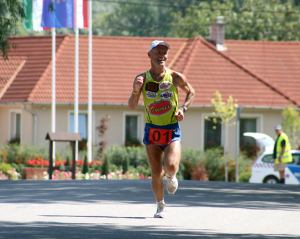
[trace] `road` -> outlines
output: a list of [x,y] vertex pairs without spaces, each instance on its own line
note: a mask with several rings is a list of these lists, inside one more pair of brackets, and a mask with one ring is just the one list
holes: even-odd
[[300,238],[300,186],[213,182],[187,181],[180,181],[180,187],[175,196],[166,195],[165,200],[168,206],[166,218],[162,219],[152,218],[156,208],[150,186],[150,181],[146,180],[139,181],[135,180],[61,181],[27,181],[0,181],[0,239],[79,239],[83,238],[92,239],[132,239],[165,238],[169,239],[194,238],[230,238],[235,239],[242,238],[249,239]]

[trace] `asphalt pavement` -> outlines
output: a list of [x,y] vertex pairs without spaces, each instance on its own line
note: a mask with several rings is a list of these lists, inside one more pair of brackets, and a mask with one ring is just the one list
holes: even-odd
[[194,238],[230,238],[234,239],[243,238],[247,239],[300,238],[300,186],[288,185],[271,185],[240,183],[208,182],[194,181],[179,181],[180,187],[174,196],[166,195],[165,200],[167,204],[167,217],[163,219],[153,218],[156,208],[150,186],[150,180],[139,180],[57,181],[27,181],[0,181],[0,239],[85,239],[132,239],[165,238],[169,239]]

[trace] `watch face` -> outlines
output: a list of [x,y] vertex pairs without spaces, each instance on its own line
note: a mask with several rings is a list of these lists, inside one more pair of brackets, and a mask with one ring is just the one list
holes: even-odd
[[159,84],[154,82],[147,82],[145,88],[146,91],[154,92],[158,92],[159,88]]

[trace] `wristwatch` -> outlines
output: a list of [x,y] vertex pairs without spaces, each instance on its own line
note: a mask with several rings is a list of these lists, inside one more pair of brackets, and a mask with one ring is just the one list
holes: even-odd
[[184,113],[186,112],[188,108],[186,108],[188,107],[184,105],[180,107],[182,108]]

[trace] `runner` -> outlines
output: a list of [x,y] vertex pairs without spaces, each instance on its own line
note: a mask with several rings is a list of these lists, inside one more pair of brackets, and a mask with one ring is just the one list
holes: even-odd
[[[163,177],[165,176],[166,182],[166,188],[169,194],[174,194],[178,187],[178,182],[175,174],[178,172],[181,155],[181,133],[178,121],[183,121],[185,113],[190,105],[195,94],[193,87],[187,81],[186,77],[180,73],[167,68],[166,63],[170,47],[168,43],[164,41],[156,40],[151,43],[148,53],[151,65],[151,69],[140,74],[134,79],[132,91],[128,101],[129,108],[134,109],[137,107],[141,93],[143,95],[145,120],[144,139],[143,141],[146,146],[146,150],[151,169],[152,177],[152,188],[157,205],[157,210],[153,217],[160,218],[165,217],[165,209]],[[178,98],[178,86],[185,92],[186,96],[183,104],[179,107]]]

